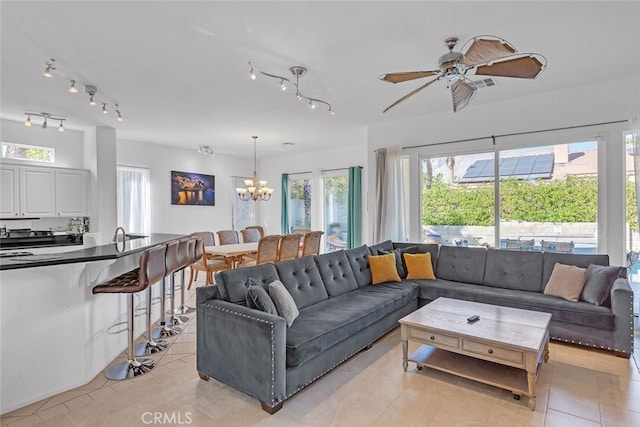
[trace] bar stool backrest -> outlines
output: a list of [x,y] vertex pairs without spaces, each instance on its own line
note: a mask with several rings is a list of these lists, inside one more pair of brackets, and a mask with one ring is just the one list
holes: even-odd
[[165,260],[166,267],[166,271],[167,275],[169,275],[175,272],[180,269],[180,261],[178,253],[179,245],[179,241],[173,241],[167,244],[167,250]]
[[206,244],[204,240],[200,238],[196,238],[195,248],[194,253],[194,262],[201,260],[203,256],[204,252],[204,247]]
[[190,265],[194,263],[197,259],[195,257],[195,252],[197,241],[196,237],[188,240],[188,252],[189,260],[188,265]]
[[166,268],[165,261],[167,245],[160,245],[143,252],[140,262],[139,281],[145,283],[145,287],[149,286],[161,280],[166,274]]
[[179,241],[178,256],[179,261],[180,265],[180,269],[184,268],[191,264],[191,260],[192,256],[189,250],[189,245],[190,241],[195,239],[184,239]]

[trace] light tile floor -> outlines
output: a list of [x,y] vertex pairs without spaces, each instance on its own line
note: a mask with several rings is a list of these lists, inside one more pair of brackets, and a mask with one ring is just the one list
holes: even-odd
[[[636,354],[630,360],[614,357],[609,353],[556,343],[550,345],[550,362],[542,367],[537,386],[537,406],[535,411],[528,410],[528,399],[514,400],[510,392],[428,369],[418,371],[412,365],[406,374],[402,371],[400,337],[397,329],[381,339],[369,350],[358,354],[284,403],[283,409],[271,416],[262,411],[258,402],[214,380],[203,381],[198,377],[195,366],[196,315],[192,313],[183,333],[171,339],[171,347],[153,358],[159,363],[151,373],[132,380],[116,382],[99,375],[87,384],[1,416],[1,426],[143,426],[147,425],[240,426],[463,426],[605,426],[640,426],[640,327],[636,326]],[[195,305],[195,291],[188,292],[190,305]]]

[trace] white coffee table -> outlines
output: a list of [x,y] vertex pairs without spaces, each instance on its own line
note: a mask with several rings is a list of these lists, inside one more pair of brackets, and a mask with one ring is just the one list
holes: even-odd
[[[403,351],[403,368],[406,373],[409,361],[416,362],[419,368],[428,367],[512,391],[515,398],[525,395],[529,397],[529,408],[534,411],[536,403],[535,385],[542,361],[548,362],[549,324],[552,315],[546,313],[445,298],[439,298],[400,320]],[[424,344],[408,357],[408,340]],[[474,323],[468,323],[466,318],[477,314],[481,319]]]

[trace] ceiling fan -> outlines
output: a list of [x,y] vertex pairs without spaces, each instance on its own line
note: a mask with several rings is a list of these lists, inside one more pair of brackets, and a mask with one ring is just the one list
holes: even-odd
[[442,79],[447,79],[447,87],[451,89],[454,112],[461,111],[474,97],[477,89],[476,84],[465,75],[471,70],[475,69],[475,75],[480,75],[534,79],[546,68],[546,60],[544,56],[534,53],[526,53],[518,54],[516,48],[507,41],[501,38],[493,36],[476,36],[465,43],[462,50],[469,45],[465,53],[452,51],[459,41],[455,36],[447,39],[443,42],[450,51],[439,58],[439,70],[392,73],[385,74],[380,76],[381,80],[393,83],[398,83],[432,76],[436,78],[419,87],[396,101],[385,109],[383,113],[394,107],[427,87],[433,83]]

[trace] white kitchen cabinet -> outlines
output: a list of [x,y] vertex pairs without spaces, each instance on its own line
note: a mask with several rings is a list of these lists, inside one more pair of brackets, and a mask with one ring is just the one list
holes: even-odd
[[88,182],[88,172],[85,170],[61,169],[55,169],[55,203],[57,216],[69,217],[88,216],[87,188]]
[[20,211],[19,202],[19,166],[4,165],[0,165],[0,216],[6,218],[19,216]]
[[55,170],[52,168],[36,167],[20,167],[20,216],[27,217],[49,217],[55,215]]
[[86,170],[13,165],[4,164],[0,166],[0,219],[17,218],[68,217],[77,217],[88,216],[88,184],[89,176]]

